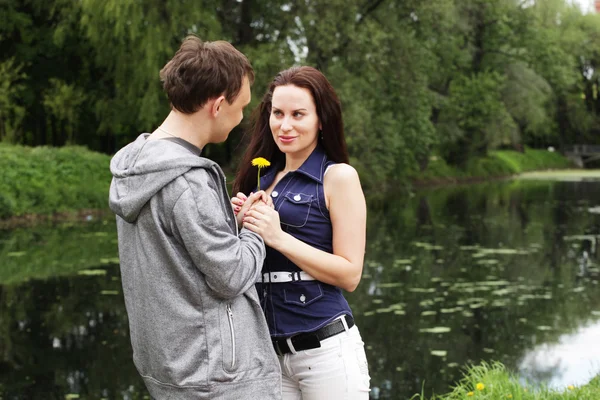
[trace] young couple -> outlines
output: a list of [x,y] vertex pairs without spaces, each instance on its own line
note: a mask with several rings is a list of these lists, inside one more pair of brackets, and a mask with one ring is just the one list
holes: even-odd
[[[328,80],[313,67],[295,67],[281,72],[274,78],[253,117],[249,143],[234,184],[235,198],[229,198],[223,173],[217,164],[199,155],[206,144],[225,142],[231,130],[241,122],[244,108],[249,104],[254,73],[246,57],[227,42],[205,42],[189,36],[159,74],[173,110],[153,133],[145,133],[119,151],[111,161],[112,180],[109,203],[117,217],[122,283],[129,323],[134,362],[153,399],[250,399],[254,400],[283,399],[324,400],[369,399],[369,375],[363,343],[342,290],[353,291],[360,281],[365,247],[366,207],[357,172],[349,165],[339,100]],[[250,161],[259,156],[272,162],[257,182],[257,171]]]

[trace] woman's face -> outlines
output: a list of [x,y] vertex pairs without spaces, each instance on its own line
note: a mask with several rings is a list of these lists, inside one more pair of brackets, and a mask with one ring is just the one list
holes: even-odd
[[314,101],[310,92],[306,89],[291,85],[276,87],[273,93],[272,100],[272,106],[269,123],[274,140],[280,151],[286,154],[308,158],[316,146],[318,139],[318,132],[321,128]]

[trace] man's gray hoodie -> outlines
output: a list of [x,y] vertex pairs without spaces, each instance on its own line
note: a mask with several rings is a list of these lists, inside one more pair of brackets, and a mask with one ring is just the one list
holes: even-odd
[[281,398],[281,373],[254,285],[266,255],[261,237],[243,228],[239,234],[225,184],[224,174],[217,164],[199,156],[199,149],[179,139],[147,140],[148,134],[143,134],[116,154],[111,162],[112,181],[110,189],[109,205],[116,214],[123,290],[129,322],[134,362],[152,397],[158,400],[237,399],[268,400]]

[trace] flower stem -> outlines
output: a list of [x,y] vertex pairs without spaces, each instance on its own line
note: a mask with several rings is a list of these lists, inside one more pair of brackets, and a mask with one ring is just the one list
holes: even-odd
[[258,168],[258,174],[257,180],[258,182],[257,187],[258,189],[256,190],[260,191],[260,169],[262,168],[258,167],[257,170]]

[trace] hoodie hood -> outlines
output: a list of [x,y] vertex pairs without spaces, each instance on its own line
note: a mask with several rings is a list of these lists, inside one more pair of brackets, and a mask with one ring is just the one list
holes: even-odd
[[200,157],[182,145],[170,140],[146,140],[150,134],[144,133],[133,142],[119,150],[111,160],[110,169],[113,176],[110,188],[109,199],[109,205],[112,211],[126,221],[131,223],[135,221],[144,205],[159,191],[168,184],[193,168],[202,168],[209,169],[217,165],[213,161]]

